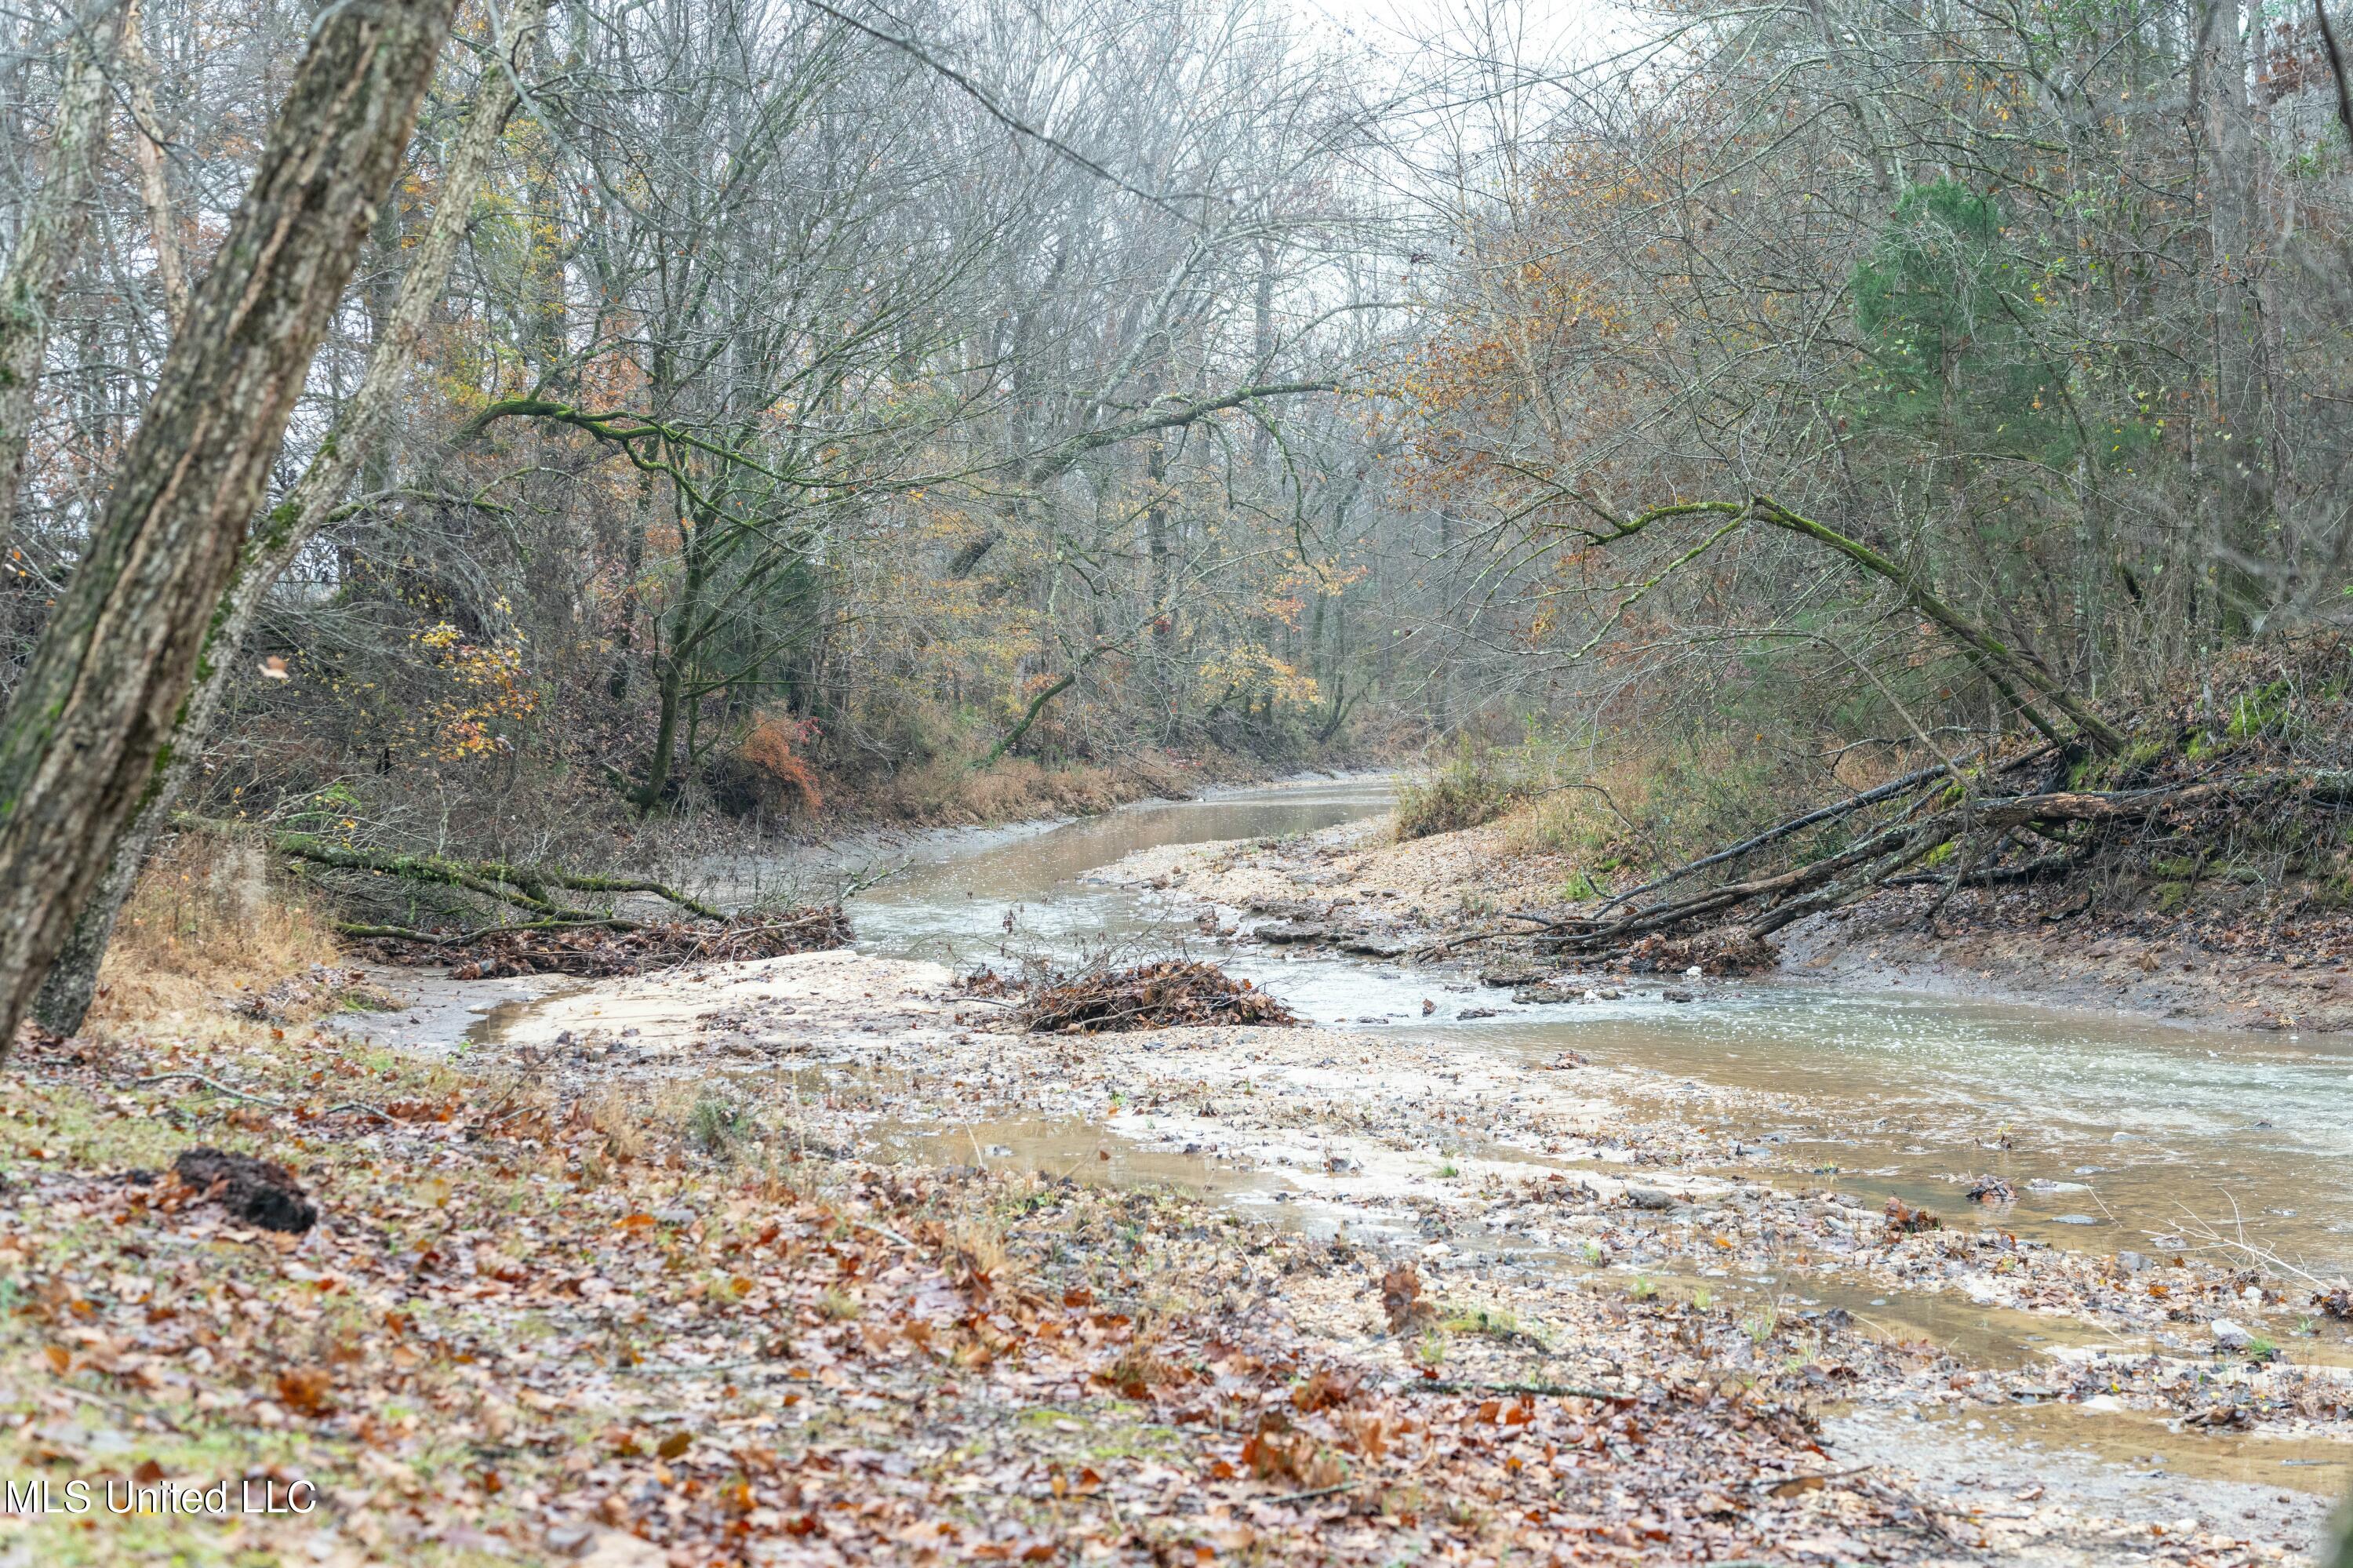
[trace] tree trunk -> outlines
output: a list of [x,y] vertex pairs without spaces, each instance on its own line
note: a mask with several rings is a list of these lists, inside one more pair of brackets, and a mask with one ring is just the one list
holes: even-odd
[[[162,368],[155,394],[115,476],[103,514],[0,725],[0,1051],[7,1047],[37,987],[107,867],[131,814],[159,784],[164,761],[308,366],[351,274],[366,228],[395,175],[451,16],[450,0],[378,0],[369,6],[331,7],[296,75],[244,200]],[[289,503],[272,520],[289,525],[301,514]]]
[[2207,189],[2215,393],[2221,460],[2214,466],[2212,529],[2226,559],[2221,567],[2221,610],[2224,629],[2240,629],[2263,613],[2280,585],[2257,581],[2239,562],[2262,559],[2273,553],[2267,529],[2272,487],[2264,438],[2265,386],[2261,278],[2266,264],[2256,182],[2259,175],[2248,95],[2246,38],[2237,0],[2201,0],[2196,14],[2198,97]]
[[142,41],[141,0],[131,0],[124,9],[121,51],[125,68],[134,126],[133,151],[156,258],[156,277],[164,298],[167,322],[174,334],[186,316],[188,298],[185,261],[171,203],[163,151],[164,139],[153,92],[154,70]]
[[22,479],[36,394],[47,350],[50,318],[67,270],[73,263],[88,224],[90,189],[106,133],[106,82],[91,30],[69,23],[48,175],[30,199],[0,287],[0,557],[5,559]]
[[[166,829],[201,759],[204,744],[239,668],[239,651],[272,587],[326,523],[354,477],[377,450],[422,336],[441,300],[480,184],[517,99],[512,78],[493,61],[485,63],[468,125],[447,167],[434,217],[416,246],[357,387],[340,419],[282,505],[272,510],[262,532],[248,541],[229,588],[219,603],[194,689],[177,717],[162,769],[42,983],[33,1012],[44,1028],[61,1036],[79,1030],[94,994],[98,970],[117,920],[155,842]],[[510,13],[499,48],[505,58],[517,59],[543,22],[546,0],[522,0]]]

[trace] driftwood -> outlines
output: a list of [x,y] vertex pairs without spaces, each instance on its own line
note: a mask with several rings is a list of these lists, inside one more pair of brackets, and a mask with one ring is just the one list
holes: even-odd
[[1285,1007],[1246,980],[1236,981],[1212,963],[1170,959],[1120,970],[1099,970],[1052,978],[1039,985],[1016,1007],[1013,1016],[1019,1027],[1032,1033],[1090,1034],[1179,1026],[1220,1025],[1295,1025],[1301,1021]]
[[[2105,791],[2041,791],[2008,797],[1968,800],[1922,816],[1907,816],[1820,859],[1605,919],[1609,906],[1588,914],[1553,919],[1520,911],[1514,917],[1534,921],[1563,949],[1587,952],[1619,948],[1652,933],[1739,916],[1746,938],[1760,938],[1810,915],[1843,905],[1894,882],[1965,880],[1991,885],[2052,874],[2089,852],[2090,842],[2015,867],[1987,867],[1980,856],[1962,855],[1957,874],[1905,875],[1943,847],[1970,836],[1983,843],[2025,829],[2051,838],[2063,824],[2084,823],[2105,829],[2190,810],[2242,810],[2263,803],[2294,801],[2309,807],[2334,808],[2353,804],[2353,771],[2301,772],[2268,770],[2125,790]],[[1659,879],[1664,886],[1702,863]]]
[[450,965],[453,979],[481,979],[543,973],[592,977],[640,973],[690,963],[742,961],[840,948],[850,940],[850,925],[839,905],[776,915],[747,915],[707,924],[557,923],[446,934],[383,927],[363,927],[369,950],[386,963],[425,966]]
[[[1611,896],[1599,906],[1603,912],[1672,885],[1702,871],[1736,860],[1810,828],[1895,798],[1949,775],[1948,765],[1939,762],[1778,824],[1748,839],[1676,867],[1651,881]],[[2047,743],[1996,767],[1997,776],[2053,754],[2054,748]],[[1983,758],[1982,750],[1961,761],[1965,766]]]

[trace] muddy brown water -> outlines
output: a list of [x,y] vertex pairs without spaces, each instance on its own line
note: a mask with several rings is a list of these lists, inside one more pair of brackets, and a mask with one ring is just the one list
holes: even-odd
[[[1680,980],[1697,1000],[1668,1002],[1658,980],[1628,985],[1620,1001],[1521,1006],[1461,975],[1436,984],[1430,970],[1328,955],[1207,947],[1194,923],[1199,901],[1088,878],[1140,848],[1304,833],[1386,812],[1393,799],[1387,780],[1353,779],[1224,791],[1194,801],[1146,804],[1045,829],[934,837],[916,845],[903,872],[851,901],[862,950],[964,965],[1165,951],[1172,942],[1212,955],[1319,1022],[1471,1044],[1504,1054],[1548,1059],[1566,1048],[1644,1075],[1646,1111],[1723,1133],[1725,1173],[1930,1204],[1959,1223],[1988,1224],[2086,1252],[2182,1250],[2227,1237],[2325,1277],[2353,1270],[2353,1044],[2321,1037],[2179,1029],[2135,1019],[1815,985]],[[2342,1491],[2353,1473],[2341,1444],[2179,1434],[2151,1419],[2117,1420],[2048,1406],[2003,1413],[1977,1437],[2322,1494]],[[1768,1282],[1710,1281],[1715,1289],[1844,1306],[1882,1333],[1931,1339],[1979,1365],[2021,1365],[2055,1344],[2102,1337],[2086,1327],[1940,1297],[1859,1289],[1829,1277],[1792,1276]],[[1015,1162],[1116,1181],[1171,1181],[1212,1191],[1271,1214],[1282,1179],[1180,1155],[1140,1150],[1103,1128],[1059,1121],[1008,1123],[937,1136],[911,1128],[902,1148],[944,1158],[947,1136]],[[1983,1212],[1963,1200],[1963,1181],[2000,1174],[2018,1194],[2015,1203]],[[2301,1361],[2346,1361],[2342,1336],[2324,1326],[2293,1352]]]

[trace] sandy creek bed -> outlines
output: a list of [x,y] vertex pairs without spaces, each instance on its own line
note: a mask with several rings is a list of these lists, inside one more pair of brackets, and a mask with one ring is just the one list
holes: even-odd
[[[1833,1451],[1905,1466],[1957,1491],[2166,1523],[2192,1519],[2282,1542],[2309,1541],[2326,1503],[2353,1482],[2353,1346],[2302,1308],[2304,1293],[2188,1234],[2233,1199],[2257,1243],[2334,1273],[2352,1251],[2346,1056],[2301,1040],[2196,1035],[2114,1020],[1792,986],[1700,982],[1685,1005],[1620,980],[1618,999],[1520,1007],[1457,969],[1280,949],[1248,940],[1254,856],[1298,889],[1300,834],[1341,837],[1385,803],[1379,785],[1358,781],[1233,792],[1029,832],[930,836],[908,847],[909,869],[853,904],[859,950],[596,984],[401,980],[417,1005],[375,1025],[387,1038],[673,1095],[717,1090],[788,1110],[818,1155],[837,1150],[934,1163],[1022,1163],[1110,1182],[1171,1181],[1217,1192],[1250,1217],[1348,1236],[1416,1261],[1451,1293],[1514,1313],[1567,1377],[1641,1377],[1588,1309],[1599,1291],[1664,1291],[1737,1303],[1762,1321],[1808,1313],[1907,1351],[1855,1358],[1852,1385],[1831,1391]],[[1018,954],[1165,943],[1174,931],[1293,1002],[1315,1028],[1187,1030],[1064,1041],[993,1032],[987,1006],[953,993],[955,969]],[[2214,1353],[2212,1319],[2238,1322],[2284,1351],[2268,1369]],[[1892,1239],[1881,1210],[1889,1196],[1936,1208],[1947,1228]],[[1335,1303],[1328,1331],[1377,1355],[1376,1312]],[[1981,1212],[1960,1181],[2000,1172],[2020,1201]]]

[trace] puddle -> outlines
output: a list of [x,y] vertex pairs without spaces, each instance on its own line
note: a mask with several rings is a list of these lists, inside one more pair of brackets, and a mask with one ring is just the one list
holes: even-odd
[[2352,1471],[2342,1446],[2258,1438],[2185,1438],[2155,1426],[2061,1406],[2041,1406],[2007,1413],[1969,1409],[1929,1414],[1871,1409],[1826,1419],[1823,1435],[1835,1449],[1909,1469],[1924,1478],[1926,1501],[1951,1493],[1959,1506],[1988,1502],[2000,1510],[1999,1490],[2009,1490],[2021,1510],[2031,1499],[2098,1515],[2177,1520],[2214,1519],[2236,1534],[2278,1541],[2315,1540]]

